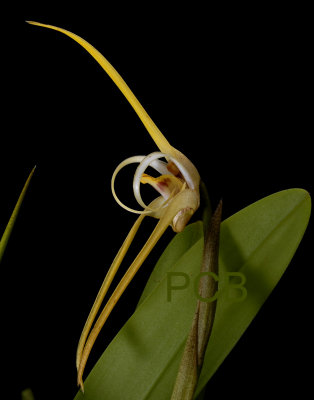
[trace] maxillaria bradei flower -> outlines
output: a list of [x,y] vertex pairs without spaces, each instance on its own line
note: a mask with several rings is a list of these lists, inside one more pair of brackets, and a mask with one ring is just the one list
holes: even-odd
[[[78,384],[83,391],[83,382],[82,377],[87,360],[93,345],[99,333],[112,310],[122,294],[150,252],[169,225],[177,232],[181,232],[199,206],[200,198],[199,191],[200,177],[198,171],[189,159],[179,151],[170,145],[167,140],[157,127],[119,74],[105,58],[92,46],[82,38],[66,30],[54,26],[28,21],[31,24],[53,29],[63,33],[73,39],[88,51],[101,66],[119,88],[136,112],[151,136],[159,150],[146,156],[142,155],[131,157],[121,162],[113,173],[111,185],[113,195],[115,199],[123,208],[139,215],[108,271],[83,329],[78,346],[76,363],[78,374]],[[110,285],[137,231],[145,215],[159,219],[158,223],[145,244],[123,277],[94,323],[97,314]],[[143,210],[135,210],[123,204],[118,198],[115,192],[114,185],[116,176],[121,169],[132,163],[139,164],[134,175],[133,184],[134,197]],[[147,206],[142,199],[140,189],[140,183],[152,185],[160,195]],[[149,166],[156,170],[161,176],[153,177],[144,173]]]

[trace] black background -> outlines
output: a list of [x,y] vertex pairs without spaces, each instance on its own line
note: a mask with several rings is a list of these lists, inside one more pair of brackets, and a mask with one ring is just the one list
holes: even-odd
[[[106,271],[135,218],[115,204],[110,191],[111,174],[118,163],[131,155],[151,153],[156,148],[139,119],[117,88],[89,55],[70,39],[56,32],[26,24],[24,20],[34,20],[59,26],[78,34],[96,47],[119,71],[157,125],[172,144],[193,160],[208,188],[214,205],[223,197],[225,218],[260,198],[282,189],[301,187],[313,194],[312,105],[312,44],[309,34],[308,10],[291,8],[223,6],[219,9],[188,5],[172,9],[161,3],[143,7],[119,4],[115,7],[97,7],[91,3],[66,10],[64,5],[51,7],[46,3],[45,7],[20,7],[4,12],[2,30],[2,129],[0,147],[0,228],[4,228],[28,173],[36,163],[37,168],[1,266],[2,343],[4,371],[2,385],[10,390],[10,398],[17,398],[23,388],[31,386],[37,399],[72,399],[76,393],[75,352],[81,329]],[[208,385],[208,397],[232,395],[236,398],[252,398],[255,390],[263,397],[272,393],[283,396],[297,389],[301,395],[308,392],[308,359],[312,350],[312,259],[313,229],[311,223],[288,270],[250,327]],[[118,304],[93,350],[87,372],[132,312],[155,261],[173,235],[169,230]],[[122,200],[130,201],[130,176],[123,172],[120,178]],[[148,220],[139,235],[138,247],[154,224]],[[137,254],[135,245],[128,259]]]

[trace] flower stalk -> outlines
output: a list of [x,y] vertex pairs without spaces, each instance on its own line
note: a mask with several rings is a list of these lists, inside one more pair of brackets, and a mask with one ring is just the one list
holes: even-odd
[[215,212],[211,218],[209,226],[205,230],[203,256],[201,270],[201,277],[198,291],[199,297],[191,328],[186,342],[172,394],[171,400],[192,400],[194,395],[203,363],[207,346],[213,327],[216,309],[216,295],[218,287],[218,265],[219,243],[220,228],[222,208],[222,202],[220,202]]

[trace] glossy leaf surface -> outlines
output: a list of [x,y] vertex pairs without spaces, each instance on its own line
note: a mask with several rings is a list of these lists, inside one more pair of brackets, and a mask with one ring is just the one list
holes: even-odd
[[[160,258],[149,280],[136,310],[102,355],[85,382],[85,394],[78,393],[75,399],[96,400],[106,398],[113,400],[127,398],[131,400],[170,398],[182,353],[191,324],[196,305],[195,284],[198,280],[201,262],[203,243],[201,222],[189,226],[174,238]],[[294,254],[302,238],[310,216],[311,202],[309,194],[301,189],[292,189],[273,194],[247,207],[224,221],[221,226],[219,262],[219,285],[216,315],[212,333],[207,350],[196,394],[198,395],[242,335],[280,279]],[[237,286],[230,290],[230,283]],[[231,277],[230,273],[237,276]]]

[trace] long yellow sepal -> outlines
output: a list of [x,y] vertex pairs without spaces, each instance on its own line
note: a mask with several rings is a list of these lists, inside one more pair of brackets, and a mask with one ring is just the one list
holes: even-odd
[[109,299],[94,325],[94,326],[89,335],[82,352],[77,376],[78,384],[84,392],[83,378],[82,378],[87,361],[92,348],[98,335],[114,307],[129,284],[138,270],[141,266],[169,225],[172,221],[174,216],[181,210],[187,207],[193,207],[197,208],[197,205],[193,191],[189,190],[184,190],[176,195],[163,214],[149,238],[135,259],[126,272]]
[[77,370],[78,370],[81,362],[81,359],[86,340],[88,336],[93,323],[101,305],[106,294],[117,272],[119,267],[125,256],[125,255],[129,248],[145,216],[146,215],[140,215],[129,232],[127,237],[122,245],[110,267],[107,273],[93,305],[83,329],[79,342],[77,350],[76,363]]
[[152,120],[126,83],[121,76],[116,70],[101,53],[85,40],[79,36],[69,31],[52,25],[44,24],[32,21],[25,21],[30,24],[47,28],[60,32],[70,37],[84,48],[100,65],[118,87],[129,102],[139,117],[154,141],[161,152],[171,155],[173,154],[173,148]]

